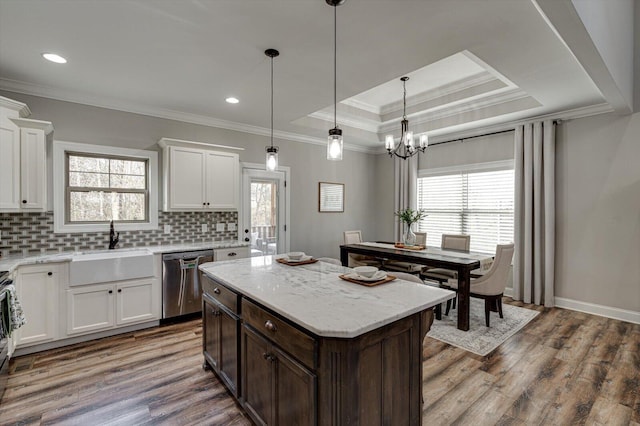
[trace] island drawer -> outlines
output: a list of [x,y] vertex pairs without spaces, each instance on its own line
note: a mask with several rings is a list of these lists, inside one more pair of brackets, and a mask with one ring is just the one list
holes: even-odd
[[238,314],[239,310],[238,309],[240,296],[236,293],[225,286],[213,280],[204,274],[202,274],[202,291],[221,304],[229,309],[232,313]]
[[301,331],[285,322],[277,316],[268,312],[255,304],[243,298],[242,301],[242,317],[244,321],[265,336],[310,368],[315,369],[315,354],[316,342],[314,338]]

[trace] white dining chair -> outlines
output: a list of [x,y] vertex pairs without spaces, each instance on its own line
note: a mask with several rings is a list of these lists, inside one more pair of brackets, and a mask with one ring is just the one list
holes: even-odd
[[[382,265],[382,261],[373,257],[363,255],[355,254],[349,254],[349,260],[348,265],[349,267],[362,266],[374,266],[380,268]],[[353,231],[344,231],[344,244],[356,244],[362,242],[362,234],[360,230],[355,230]]]
[[[389,271],[405,272],[406,273],[419,275],[421,272],[424,266],[408,262],[393,260],[384,260],[382,268]],[[415,232],[416,238],[416,245],[426,246],[427,232]]]
[[[503,318],[502,303],[502,297],[507,284],[514,251],[514,243],[508,244],[497,245],[495,257],[494,261],[487,273],[480,277],[470,281],[470,296],[484,299],[485,303],[485,318],[486,326],[489,327],[490,322],[489,318],[492,308],[496,308],[500,318]],[[457,281],[453,281],[446,287],[457,290]],[[448,314],[450,305],[448,300],[445,314]]]
[[[442,234],[441,244],[441,248],[447,250],[452,250],[469,251],[470,245],[470,236],[462,234]],[[457,273],[456,271],[443,268],[433,268],[423,267],[420,273],[421,278],[428,280],[437,281],[441,283],[444,283],[451,279],[457,278]]]

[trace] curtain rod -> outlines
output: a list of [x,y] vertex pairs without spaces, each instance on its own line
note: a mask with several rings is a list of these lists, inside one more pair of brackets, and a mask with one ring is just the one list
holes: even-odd
[[488,136],[505,133],[509,132],[513,132],[516,130],[514,129],[506,129],[508,130],[497,131],[478,135],[458,138],[429,144],[429,146],[434,146],[447,143],[460,141],[461,142],[465,140],[470,139]]
[[[508,129],[477,135],[465,137],[462,137],[444,141],[433,143],[428,146],[434,146],[454,142],[460,141],[461,142],[465,140],[470,139],[488,136],[505,133],[510,132],[514,132],[516,128]],[[555,119],[551,121],[555,125],[562,124],[563,120]]]

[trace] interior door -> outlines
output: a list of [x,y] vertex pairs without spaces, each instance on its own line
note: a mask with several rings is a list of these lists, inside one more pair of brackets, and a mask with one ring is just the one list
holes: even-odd
[[288,212],[286,180],[288,171],[284,170],[279,170],[272,172],[266,171],[262,165],[258,167],[243,165],[242,218],[241,238],[246,242],[250,242],[251,256],[271,255],[289,251],[289,239],[287,235],[287,224]]

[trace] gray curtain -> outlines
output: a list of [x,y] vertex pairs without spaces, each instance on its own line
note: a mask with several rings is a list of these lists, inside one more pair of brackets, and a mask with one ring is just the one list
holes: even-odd
[[551,120],[517,126],[515,130],[515,228],[514,232],[515,248],[513,264],[513,295],[514,299],[550,307],[554,306],[555,213],[555,125]]
[[[394,156],[394,184],[396,189],[394,203],[394,212],[408,208],[417,209],[417,188],[418,166],[418,154],[405,160]],[[400,241],[403,231],[403,224],[394,215],[394,235],[395,241]]]

